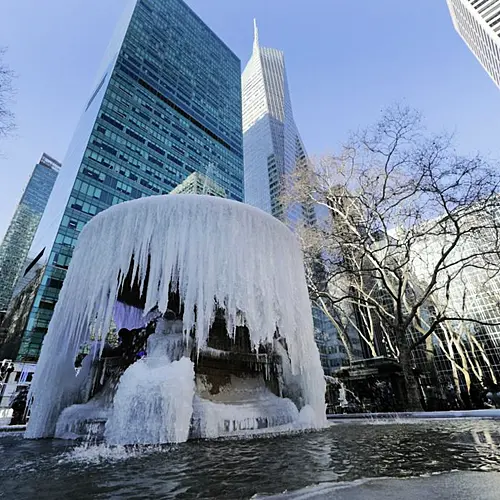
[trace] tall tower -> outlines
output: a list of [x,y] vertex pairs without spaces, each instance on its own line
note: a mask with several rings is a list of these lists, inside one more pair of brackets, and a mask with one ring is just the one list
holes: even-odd
[[[299,220],[314,223],[315,217],[314,208],[295,204],[285,210],[280,201],[283,188],[288,176],[293,172],[298,164],[307,164],[307,159],[305,149],[294,120],[283,52],[277,49],[261,47],[257,24],[254,20],[254,34],[253,53],[242,75],[243,109],[243,134],[245,173],[245,202],[268,212],[293,228]],[[316,339],[325,373],[329,374],[346,362],[346,357],[337,332],[322,310],[313,305],[312,310]],[[360,355],[359,339],[353,338],[356,343],[356,355]]]
[[84,225],[95,215],[112,205],[136,198],[169,192],[194,172],[206,173],[210,164],[212,180],[223,189],[230,199],[243,201],[243,160],[241,118],[241,67],[239,59],[203,22],[182,0],[130,0],[109,47],[95,89],[87,103],[63,164],[60,175],[32,248],[33,255],[45,247],[48,263],[23,335],[18,360],[36,360],[61,289],[77,238]]
[[21,274],[31,244],[57,177],[61,164],[44,153],[39,162],[35,167],[2,242],[0,246],[0,312],[5,311],[10,301],[15,285]]
[[287,175],[291,173],[299,160],[306,160],[305,150],[294,120],[285,66],[284,53],[279,50],[261,47],[257,25],[254,20],[254,36],[253,53],[242,75],[243,109],[243,134],[245,169],[245,201],[275,216],[285,222],[292,223],[302,216],[300,208],[296,207],[285,214],[280,204],[281,189]]
[[473,53],[499,88],[500,85],[500,0],[447,0],[449,8],[455,28]]

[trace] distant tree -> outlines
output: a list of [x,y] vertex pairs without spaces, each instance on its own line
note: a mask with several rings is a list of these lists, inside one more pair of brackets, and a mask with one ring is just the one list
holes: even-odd
[[4,61],[4,57],[6,52],[5,48],[0,47],[0,138],[5,137],[14,130],[14,115],[10,108],[11,103],[14,91],[13,84],[12,84],[14,76],[13,72],[12,72]]
[[465,273],[480,269],[483,282],[494,278],[499,271],[499,206],[497,194],[500,183],[499,172],[480,156],[464,157],[456,154],[449,135],[427,135],[419,114],[408,108],[397,106],[386,111],[376,125],[353,135],[340,154],[325,157],[307,167],[299,166],[290,182],[284,203],[315,204],[318,214],[318,224],[301,227],[298,232],[302,242],[311,299],[332,319],[340,332],[355,328],[376,356],[380,351],[380,340],[386,352],[399,358],[406,385],[408,410],[422,409],[412,350],[424,345],[432,335],[438,335],[443,327],[461,323],[491,324],[464,308],[450,307],[455,290],[461,290],[458,282]]

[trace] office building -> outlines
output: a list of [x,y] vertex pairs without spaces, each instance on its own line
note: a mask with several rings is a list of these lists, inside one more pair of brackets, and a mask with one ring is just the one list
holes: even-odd
[[500,0],[447,0],[454,26],[469,48],[499,88],[500,85]]
[[242,76],[243,110],[243,132],[245,168],[245,201],[275,216],[284,222],[292,225],[303,216],[310,217],[312,214],[304,214],[300,207],[294,207],[285,214],[280,199],[287,176],[293,172],[298,161],[306,161],[305,149],[296,126],[293,115],[285,65],[284,53],[277,49],[261,47],[256,22],[255,24],[253,52]]
[[[447,383],[459,376],[461,384],[465,385],[464,372],[456,366],[464,368],[473,382],[492,379],[500,382],[500,303],[498,299],[500,292],[500,277],[498,273],[500,262],[497,250],[497,233],[492,224],[493,220],[486,216],[474,213],[466,218],[462,216],[460,220],[462,225],[481,229],[462,233],[459,245],[454,248],[448,258],[448,262],[456,263],[437,275],[436,293],[432,297],[432,306],[439,311],[444,311],[442,315],[456,319],[446,321],[428,343],[426,349],[432,348],[436,370],[442,381]],[[442,234],[430,233],[414,250],[413,264],[416,276],[424,282],[428,282],[444,249],[453,243],[453,229]],[[500,223],[500,211],[495,211],[494,215],[496,224]]]
[[224,189],[219,186],[216,182],[206,175],[198,172],[193,172],[178,186],[172,190],[171,194],[194,194],[215,196],[225,198],[227,197]]
[[15,285],[22,273],[24,264],[34,237],[60,169],[60,163],[44,153],[36,165],[19,203],[0,247],[0,311],[5,312],[11,299]]
[[[315,339],[320,355],[321,362],[325,375],[333,376],[342,366],[349,366],[349,358],[346,349],[341,340],[334,325],[319,308],[313,307],[312,311],[315,331]],[[353,358],[358,359],[362,357],[361,344],[360,337],[351,331],[346,332],[351,342],[350,350]]]
[[79,233],[87,221],[103,210],[115,204],[136,198],[159,194],[168,194],[194,172],[205,172],[212,164],[211,177],[225,192],[230,199],[243,201],[243,162],[241,116],[241,68],[239,59],[203,22],[182,0],[134,0],[129,2],[110,44],[99,76],[70,146],[51,200],[33,245],[32,255],[46,247],[47,266],[22,339],[18,360],[37,360]]
[[44,271],[44,266],[38,265],[33,265],[28,271],[18,282],[4,319],[0,325],[0,360],[5,359],[15,359],[18,353],[23,333],[26,326],[29,314],[33,306],[34,301],[41,283]]
[[[243,115],[243,135],[245,170],[245,202],[271,214],[293,228],[297,222],[315,223],[314,208],[295,205],[284,208],[281,199],[284,187],[297,165],[307,165],[306,151],[294,120],[285,64],[284,52],[276,49],[261,47],[257,25],[254,20],[254,41],[252,55],[242,75]],[[315,336],[325,373],[329,374],[346,363],[347,354],[332,323],[319,308],[313,307],[312,311],[315,329]],[[355,356],[361,356],[361,348],[358,337],[353,335],[353,352]]]

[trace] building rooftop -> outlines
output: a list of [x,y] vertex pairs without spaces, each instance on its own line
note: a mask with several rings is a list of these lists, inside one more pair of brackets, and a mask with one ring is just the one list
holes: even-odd
[[202,194],[226,198],[227,196],[225,190],[210,178],[205,175],[198,172],[192,172],[184,181],[171,191],[171,194]]
[[43,153],[39,163],[40,164],[50,168],[58,172],[62,166],[61,162],[60,162],[56,160],[52,157],[45,153]]

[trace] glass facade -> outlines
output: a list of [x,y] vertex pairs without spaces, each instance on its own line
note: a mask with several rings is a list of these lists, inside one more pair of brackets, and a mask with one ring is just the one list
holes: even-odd
[[261,47],[259,41],[256,25],[253,54],[242,75],[243,99],[243,123],[245,170],[245,201],[271,214],[290,225],[303,217],[312,218],[312,213],[306,213],[299,207],[294,207],[285,214],[280,201],[283,184],[287,176],[292,173],[299,161],[306,161],[306,153],[293,117],[291,102],[288,86],[283,52],[275,49]]
[[[497,271],[500,264],[496,250],[496,231],[491,230],[491,221],[484,221],[476,215],[471,215],[471,227],[484,227],[483,234],[474,231],[461,237],[460,245],[452,252],[449,260],[458,264],[451,268],[456,275],[447,287],[449,277],[446,271],[438,274],[436,292],[433,297],[432,307],[445,312],[445,316],[459,318],[468,318],[475,321],[448,320],[434,334],[423,348],[414,352],[414,357],[417,364],[424,367],[432,359],[435,371],[443,387],[454,379],[459,379],[461,386],[466,387],[463,368],[473,382],[481,382],[491,379],[496,382],[500,382],[500,304],[498,298],[500,294],[500,277]],[[433,235],[429,232],[429,236],[415,248],[414,269],[416,278],[426,283],[441,256],[444,247],[450,245],[451,235]],[[500,222],[500,211],[495,211],[496,223]],[[412,340],[419,339],[417,335]]]
[[470,49],[498,87],[500,87],[500,0],[447,0],[450,11],[455,28]]
[[[99,212],[115,204],[140,197],[169,193],[194,172],[202,172],[223,189],[229,199],[243,201],[243,153],[242,149],[240,61],[182,0],[136,0],[119,26],[104,65],[104,74],[86,106],[61,171],[61,181],[56,188],[53,202],[47,211],[46,220],[36,239],[38,248],[51,248],[46,269],[23,336],[18,359],[33,360],[37,358],[79,234],[86,222]],[[49,234],[55,235],[50,242],[44,242]],[[57,227],[50,226],[53,219],[58,220]]]
[[60,166],[60,163],[43,153],[40,162],[36,165],[9,226],[0,248],[0,311],[5,311],[9,305],[16,283],[21,275],[31,244],[57,177]]
[[184,181],[171,192],[171,194],[191,194],[215,196],[225,198],[227,197],[225,191],[210,178],[206,175],[196,172],[194,172],[187,177]]
[[[317,218],[313,208],[297,205],[287,208],[286,213],[280,200],[287,177],[292,173],[298,164],[307,164],[307,158],[305,149],[293,117],[292,107],[285,66],[284,52],[275,49],[261,47],[256,23],[253,53],[242,75],[244,152],[245,166],[245,201],[273,215],[292,228],[301,220],[313,224]],[[325,373],[330,374],[347,362],[347,355],[333,324],[319,308],[312,307],[316,341]],[[353,355],[357,357],[361,356],[359,337],[353,333],[351,340]]]

